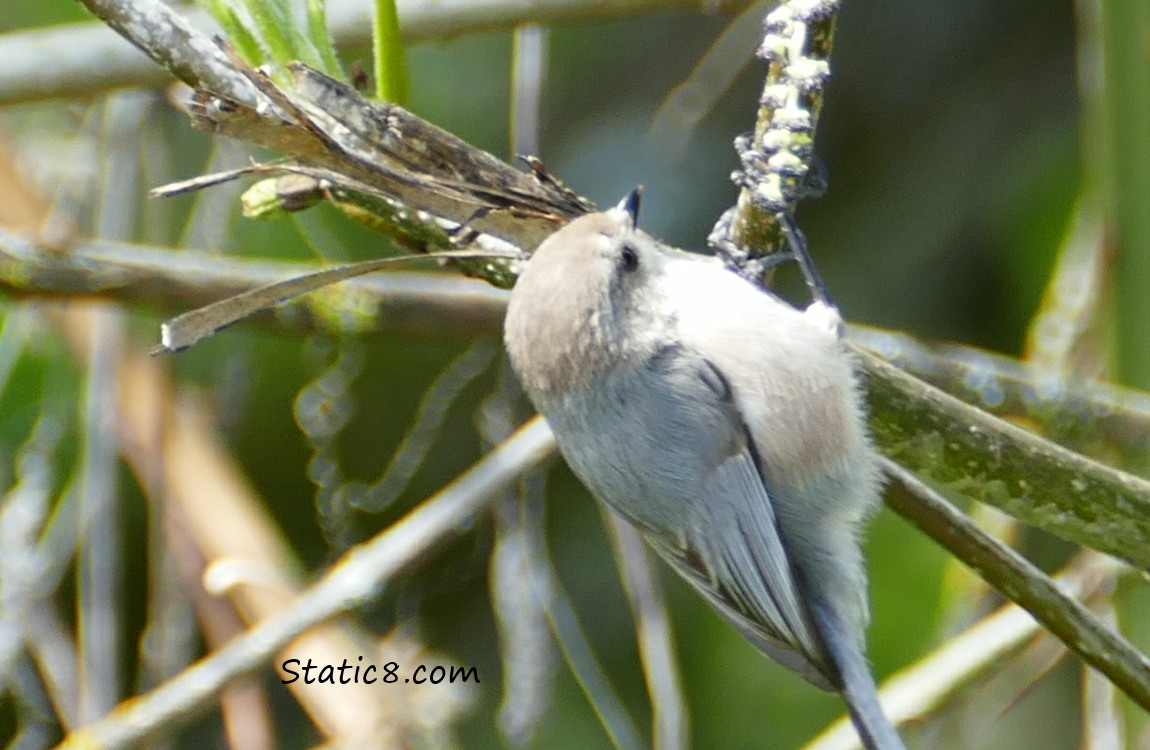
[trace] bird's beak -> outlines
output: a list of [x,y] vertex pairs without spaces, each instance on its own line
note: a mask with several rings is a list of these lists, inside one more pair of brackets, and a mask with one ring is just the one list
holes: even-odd
[[640,206],[643,189],[642,185],[637,185],[617,204],[616,209],[623,211],[630,217],[632,227],[637,226],[638,215]]

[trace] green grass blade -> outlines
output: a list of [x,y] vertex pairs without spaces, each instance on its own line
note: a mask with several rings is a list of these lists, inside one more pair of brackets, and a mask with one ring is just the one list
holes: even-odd
[[408,96],[408,80],[403,42],[401,37],[395,0],[374,0],[373,32],[374,73],[376,89],[376,97],[381,100],[399,104],[406,104]]
[[346,80],[343,69],[336,54],[327,22],[326,13],[326,0],[307,0],[308,35],[317,52],[322,64],[321,69],[331,76]]
[[1118,250],[1114,275],[1119,377],[1126,385],[1150,389],[1150,274],[1150,212],[1147,201],[1150,190],[1150,57],[1147,53],[1147,40],[1150,33],[1150,6],[1143,0],[1102,0],[1101,22],[1105,83],[1105,112],[1108,123],[1110,174],[1112,180],[1110,199]]
[[230,6],[223,0],[201,0],[201,3],[222,27],[229,42],[233,46],[243,59],[254,66],[262,65],[265,61],[265,53],[257,37],[253,34]]

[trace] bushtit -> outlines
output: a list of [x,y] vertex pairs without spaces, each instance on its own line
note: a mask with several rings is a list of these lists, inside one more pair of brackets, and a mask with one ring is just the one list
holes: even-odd
[[720,261],[667,247],[635,227],[637,192],[614,209],[577,218],[544,241],[527,264],[512,293],[504,328],[510,361],[532,401],[547,420],[570,467],[601,500],[642,531],[649,544],[758,648],[820,687],[841,691],[864,745],[885,750],[904,747],[882,710],[863,650],[869,609],[858,530],[880,495],[880,468],[866,428],[858,382],[840,336],[842,323],[834,307],[818,301],[802,312],[728,271]]

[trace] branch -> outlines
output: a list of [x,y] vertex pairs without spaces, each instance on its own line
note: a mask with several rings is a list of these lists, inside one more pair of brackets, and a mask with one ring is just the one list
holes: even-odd
[[[0,97],[0,105],[54,98],[89,97],[111,89],[128,86],[154,86],[166,81],[170,76],[102,23],[89,22],[14,33],[0,37]],[[524,21],[544,24],[586,22],[675,9],[715,9],[734,12],[749,4],[749,0],[724,0],[720,3],[701,0],[614,0],[607,4],[599,0],[551,0],[545,3],[525,3],[520,0],[442,0],[432,3],[415,0],[400,1],[399,6],[401,32],[406,43],[443,39],[483,30],[508,29]],[[336,42],[344,48],[364,47],[370,43],[370,4],[357,0],[330,0],[328,10],[329,23]],[[192,7],[184,13],[188,26],[208,36],[220,32],[206,11]],[[86,0],[92,6],[123,6],[128,4],[101,0]]]
[[[0,228],[0,287],[12,294],[67,297],[94,296],[124,302],[141,303],[170,312],[201,306],[258,287],[320,270],[313,264],[250,260],[215,253],[100,240],[86,240],[69,247],[66,252],[40,246],[26,236]],[[358,300],[360,308],[369,312],[357,320],[357,330],[471,336],[477,331],[499,331],[508,294],[482,282],[442,273],[391,272],[342,282],[342,299]],[[289,316],[279,316],[279,324],[303,329],[330,328],[332,317],[304,300]]]
[[884,468],[906,488],[907,494],[895,492],[887,494],[887,504],[961,560],[1005,596],[1022,606],[1048,630],[1145,709],[1150,710],[1150,660],[1110,627],[1099,620],[1079,602],[1066,594],[1043,572],[1012,549],[979,529],[924,482],[892,461],[886,460]]
[[893,365],[971,405],[995,415],[1020,418],[1049,439],[1078,452],[1116,464],[1135,474],[1145,473],[1150,452],[1150,394],[1109,383],[1070,375],[1063,369],[956,344],[923,342],[905,334],[852,324],[847,338]]
[[652,747],[662,750],[676,750],[689,747],[690,721],[672,626],[662,588],[648,548],[638,530],[604,506],[600,512],[612,539],[617,566],[620,570],[636,627],[636,637],[652,712]]
[[1143,568],[1150,566],[1150,482],[1094,461],[975,408],[899,370],[874,355],[859,351],[868,379],[867,390],[872,413],[870,424],[877,444],[892,459],[942,489],[949,496],[965,496],[994,506],[1015,517],[1061,537],[1117,556]]
[[757,281],[766,267],[752,261],[777,251],[784,238],[777,217],[780,212],[793,212],[798,200],[811,191],[814,136],[824,96],[824,85],[830,74],[829,61],[839,0],[784,1],[769,13],[764,24],[765,34],[756,55],[769,64],[753,133],[734,140],[741,166],[731,177],[741,188],[736,206],[723,214],[712,231],[708,242],[745,275]]
[[213,701],[231,679],[264,666],[275,654],[308,629],[370,601],[394,576],[416,563],[433,545],[453,535],[487,505],[497,492],[555,452],[554,439],[542,418],[535,418],[464,474],[372,540],[349,551],[338,564],[278,616],[264,621],[222,648],[151,691],[129,700],[103,719],[70,733],[59,748],[116,748],[137,742],[150,732]]
[[[127,3],[116,0],[82,0],[88,9],[160,65],[191,86],[202,86],[235,100],[254,104],[256,100],[254,89],[229,63],[223,52],[212,42],[210,37],[193,28],[186,19],[159,0],[133,0]],[[32,64],[44,66],[44,56],[32,54],[28,59]],[[49,49],[68,49],[67,41],[60,41]],[[44,44],[42,36],[37,42]]]

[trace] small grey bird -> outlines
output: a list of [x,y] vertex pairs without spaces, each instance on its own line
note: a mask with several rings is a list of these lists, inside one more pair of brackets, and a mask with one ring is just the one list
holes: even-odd
[[864,651],[868,613],[866,576],[859,544],[859,529],[880,496],[880,463],[868,435],[860,392],[850,357],[841,340],[842,322],[835,308],[818,301],[802,312],[727,270],[719,260],[672,249],[635,227],[638,197],[635,192],[614,209],[577,218],[541,243],[513,289],[505,323],[505,342],[513,366],[531,400],[547,420],[569,465],[594,494],[641,531],[652,547],[759,649],[820,687],[840,691],[866,748],[891,750],[905,747],[881,709]]

